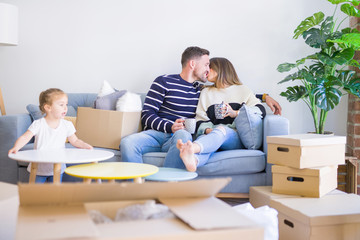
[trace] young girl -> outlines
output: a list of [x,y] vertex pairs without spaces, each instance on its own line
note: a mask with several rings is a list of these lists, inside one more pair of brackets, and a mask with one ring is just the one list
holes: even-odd
[[[251,90],[246,86],[241,83],[233,66],[230,61],[225,58],[212,58],[210,61],[210,70],[208,76],[208,81],[214,83],[213,86],[203,89],[201,92],[196,112],[196,118],[199,125],[197,132],[198,138],[193,142],[189,141],[184,144],[180,139],[177,143],[177,147],[180,151],[180,156],[185,166],[188,171],[196,171],[197,167],[206,164],[211,155],[219,149],[226,150],[244,148],[236,129],[242,127],[237,124],[236,118],[242,105],[244,104],[255,109],[264,117],[266,113],[264,108]],[[226,113],[220,120],[217,116],[215,106],[223,101],[226,106]]]
[[[23,135],[18,138],[14,145],[14,147],[9,150],[8,154],[13,153],[15,154],[35,136],[34,149],[42,150],[46,149],[47,150],[65,148],[66,137],[72,145],[78,148],[92,149],[92,146],[77,138],[75,134],[75,129],[73,125],[70,121],[64,120],[64,118],[67,112],[68,97],[61,89],[51,88],[40,93],[39,100],[39,106],[41,111],[46,114],[43,118],[34,121]],[[36,182],[40,183],[49,182],[53,182],[53,164],[49,163],[39,163],[37,171]],[[61,178],[66,167],[65,163],[61,165]],[[31,162],[26,170],[31,171]]]

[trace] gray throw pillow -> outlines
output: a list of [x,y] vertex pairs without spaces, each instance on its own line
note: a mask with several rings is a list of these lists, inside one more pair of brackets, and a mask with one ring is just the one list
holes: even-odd
[[[37,120],[45,116],[40,110],[39,106],[34,104],[28,104],[26,107],[26,108],[30,115],[33,121],[36,120]],[[75,117],[76,117],[77,113],[76,109],[72,106],[68,106],[68,110],[66,116]]]
[[45,116],[45,114],[43,114],[40,110],[39,106],[37,105],[32,104],[28,104],[26,107],[26,108],[30,115],[33,121],[36,120],[37,120]]
[[107,110],[116,110],[116,104],[117,100],[127,92],[126,90],[120,90],[122,91],[117,91],[113,93],[106,95],[102,97],[97,97],[97,98],[94,103],[94,108],[98,109]]
[[263,123],[262,119],[261,112],[257,107],[249,107],[244,104],[240,109],[238,116],[235,119],[235,125],[241,141],[245,147],[245,148],[254,150],[258,149],[262,146],[263,138]]

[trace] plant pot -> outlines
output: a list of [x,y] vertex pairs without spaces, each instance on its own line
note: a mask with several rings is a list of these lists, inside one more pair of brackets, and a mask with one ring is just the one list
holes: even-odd
[[[320,135],[323,135],[334,136],[334,133],[330,131],[324,131],[324,133]],[[308,132],[308,134],[318,134],[315,132]]]

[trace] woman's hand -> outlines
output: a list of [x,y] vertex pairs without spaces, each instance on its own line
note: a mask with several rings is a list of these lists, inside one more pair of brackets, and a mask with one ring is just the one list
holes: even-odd
[[238,111],[233,110],[231,106],[227,103],[225,103],[226,107],[225,111],[226,115],[225,113],[224,118],[230,116],[228,117],[235,118],[236,118],[238,114]]
[[204,133],[207,134],[211,133],[213,129],[211,128],[206,128]]

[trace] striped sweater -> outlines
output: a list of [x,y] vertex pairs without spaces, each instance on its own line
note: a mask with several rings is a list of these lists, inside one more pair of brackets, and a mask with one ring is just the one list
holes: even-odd
[[190,83],[181,78],[179,74],[174,75],[164,75],[155,79],[148,92],[143,107],[141,119],[144,130],[152,129],[167,133],[172,133],[171,128],[176,119],[181,118],[194,118],[200,93],[199,83]]

